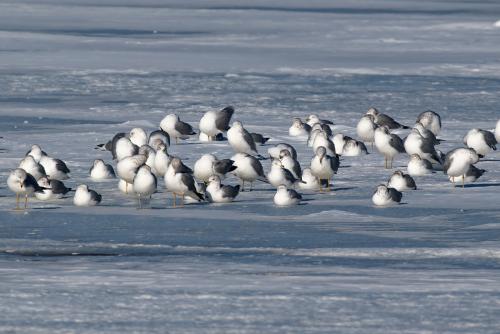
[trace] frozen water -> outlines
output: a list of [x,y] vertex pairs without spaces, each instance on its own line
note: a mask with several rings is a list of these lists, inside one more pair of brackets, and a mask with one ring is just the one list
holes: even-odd
[[[280,333],[284,332],[401,333],[497,333],[500,326],[500,210],[498,196],[500,184],[499,152],[477,164],[488,171],[477,183],[455,190],[441,172],[417,179],[418,191],[405,193],[401,206],[385,209],[373,208],[370,198],[375,185],[386,181],[392,171],[382,170],[383,159],[376,153],[360,158],[344,158],[331,194],[304,193],[305,204],[288,209],[276,208],[272,201],[273,191],[267,184],[256,184],[256,191],[242,193],[232,205],[189,205],[182,209],[171,209],[171,199],[161,188],[151,201],[152,210],[136,210],[136,199],[119,194],[116,181],[92,182],[87,172],[96,157],[110,162],[111,154],[93,149],[117,133],[139,126],[151,131],[167,113],[174,112],[195,126],[204,111],[231,105],[248,129],[271,136],[270,144],[286,141],[296,145],[303,168],[309,164],[313,152],[301,141],[287,136],[292,117],[313,113],[335,121],[334,131],[354,136],[357,120],[372,105],[410,126],[421,111],[431,108],[443,116],[442,151],[461,146],[462,137],[472,127],[492,129],[498,118],[500,75],[498,28],[500,5],[492,1],[336,1],[194,1],[101,1],[22,0],[0,3],[0,174],[0,332],[28,333],[196,333]],[[72,171],[68,186],[86,183],[103,194],[103,206],[90,209],[73,207],[70,197],[50,203],[33,200],[29,212],[12,212],[15,199],[6,187],[6,177],[33,143],[39,143],[48,153],[65,160]],[[203,153],[214,153],[221,159],[233,155],[226,142],[202,144],[193,139],[170,149],[191,165]],[[408,157],[399,156],[394,164],[404,170]]]

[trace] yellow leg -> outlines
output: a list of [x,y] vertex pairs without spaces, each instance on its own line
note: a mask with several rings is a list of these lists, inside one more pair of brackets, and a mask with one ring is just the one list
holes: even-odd
[[28,196],[26,193],[25,197],[25,201],[24,208],[26,209],[27,208]]
[[176,193],[173,193],[173,207],[176,208]]

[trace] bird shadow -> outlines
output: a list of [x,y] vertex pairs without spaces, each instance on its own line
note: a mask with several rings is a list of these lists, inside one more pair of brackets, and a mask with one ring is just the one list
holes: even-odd
[[53,210],[61,208],[61,206],[47,206],[43,207],[33,207],[32,210]]
[[479,162],[500,162],[500,159],[480,159]]
[[[466,183],[465,188],[476,188],[493,187],[500,186],[500,183],[481,183],[477,184],[467,184]],[[457,186],[455,187],[459,187],[461,186]]]

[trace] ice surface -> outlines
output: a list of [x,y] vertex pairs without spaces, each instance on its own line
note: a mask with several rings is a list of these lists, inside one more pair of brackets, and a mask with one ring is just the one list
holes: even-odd
[[[498,28],[500,5],[492,1],[192,1],[98,1],[22,1],[0,2],[0,167],[0,332],[27,333],[258,333],[497,333],[500,326],[500,201],[500,154],[495,152],[477,165],[489,171],[476,183],[455,190],[441,172],[416,179],[419,191],[405,193],[402,205],[388,209],[373,208],[370,198],[375,185],[386,181],[392,171],[382,170],[383,160],[378,154],[343,159],[331,194],[304,193],[305,204],[291,208],[276,208],[272,203],[273,190],[266,184],[256,183],[256,191],[242,193],[234,204],[222,205],[190,205],[174,210],[161,182],[148,210],[136,210],[136,199],[118,193],[116,181],[92,182],[87,172],[96,157],[110,162],[111,154],[93,149],[117,133],[139,126],[152,132],[167,113],[175,112],[195,126],[205,111],[233,104],[237,117],[251,130],[271,136],[269,145],[287,141],[296,146],[302,166],[307,166],[313,154],[303,141],[287,136],[292,117],[313,113],[335,121],[334,131],[354,136],[357,121],[371,105],[394,116],[401,122],[411,126],[419,112],[432,108],[443,116],[442,152],[461,145],[462,137],[472,126],[491,130],[499,117],[500,75]],[[39,143],[48,153],[65,160],[72,171],[68,186],[86,183],[103,194],[103,205],[92,209],[73,208],[70,197],[50,203],[33,200],[29,212],[12,212],[15,200],[5,184],[6,177],[33,143]],[[192,140],[171,147],[170,152],[184,158],[190,167],[202,153],[214,153],[221,159],[233,155],[226,142],[207,144]],[[394,165],[404,169],[408,158],[400,155]]]

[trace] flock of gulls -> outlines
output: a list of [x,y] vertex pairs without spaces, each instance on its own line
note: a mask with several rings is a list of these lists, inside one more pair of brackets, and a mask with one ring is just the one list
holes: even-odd
[[[374,108],[370,108],[357,124],[357,133],[359,140],[332,131],[333,122],[311,115],[303,121],[299,118],[293,118],[289,131],[290,136],[302,138],[313,151],[314,155],[308,168],[302,169],[295,148],[287,143],[280,143],[269,148],[265,157],[259,153],[257,144],[262,145],[269,139],[260,134],[248,132],[240,121],[231,122],[235,108],[227,107],[221,110],[206,112],[200,120],[197,133],[190,124],[181,121],[178,115],[169,114],[160,122],[159,129],[148,134],[141,128],[134,128],[128,133],[118,133],[108,142],[95,148],[110,151],[115,167],[99,159],[94,161],[89,173],[91,179],[96,181],[119,178],[119,191],[137,196],[139,208],[143,208],[158,188],[158,180],[163,178],[166,191],[173,194],[173,207],[177,207],[177,196],[181,197],[181,204],[205,201],[216,203],[232,202],[246,186],[251,192],[255,181],[266,182],[276,188],[274,203],[278,206],[289,206],[298,204],[302,199],[300,190],[309,191],[330,192],[332,181],[339,168],[341,156],[357,156],[368,154],[366,144],[374,148],[385,158],[385,168],[390,169],[395,157],[400,154],[409,154],[407,174],[397,169],[387,182],[376,187],[372,200],[376,206],[386,206],[401,202],[402,192],[417,189],[414,177],[442,170],[455,187],[455,182],[475,182],[485,171],[473,166],[493,150],[500,139],[500,119],[494,131],[473,128],[464,136],[464,147],[458,147],[445,154],[436,148],[442,141],[438,136],[441,130],[441,116],[434,111],[426,111],[419,115],[414,126],[410,128]],[[21,211],[20,204],[23,199],[26,210],[29,196],[35,196],[38,200],[47,201],[61,198],[72,191],[62,181],[68,179],[70,171],[65,162],[50,156],[38,145],[33,145],[16,169],[10,172],[7,182],[8,186],[16,195],[16,209]],[[214,154],[206,154],[200,157],[191,168],[185,165],[181,158],[168,153],[169,146],[196,135],[203,142],[226,140],[235,153],[230,159],[218,159]],[[73,203],[77,206],[93,206],[102,202],[102,196],[84,184],[77,186],[73,196]],[[226,185],[221,182],[229,175],[234,175],[242,182],[238,185]],[[408,129],[409,133],[404,140],[392,131],[399,129]],[[272,159],[270,170],[265,173],[261,160]]]

